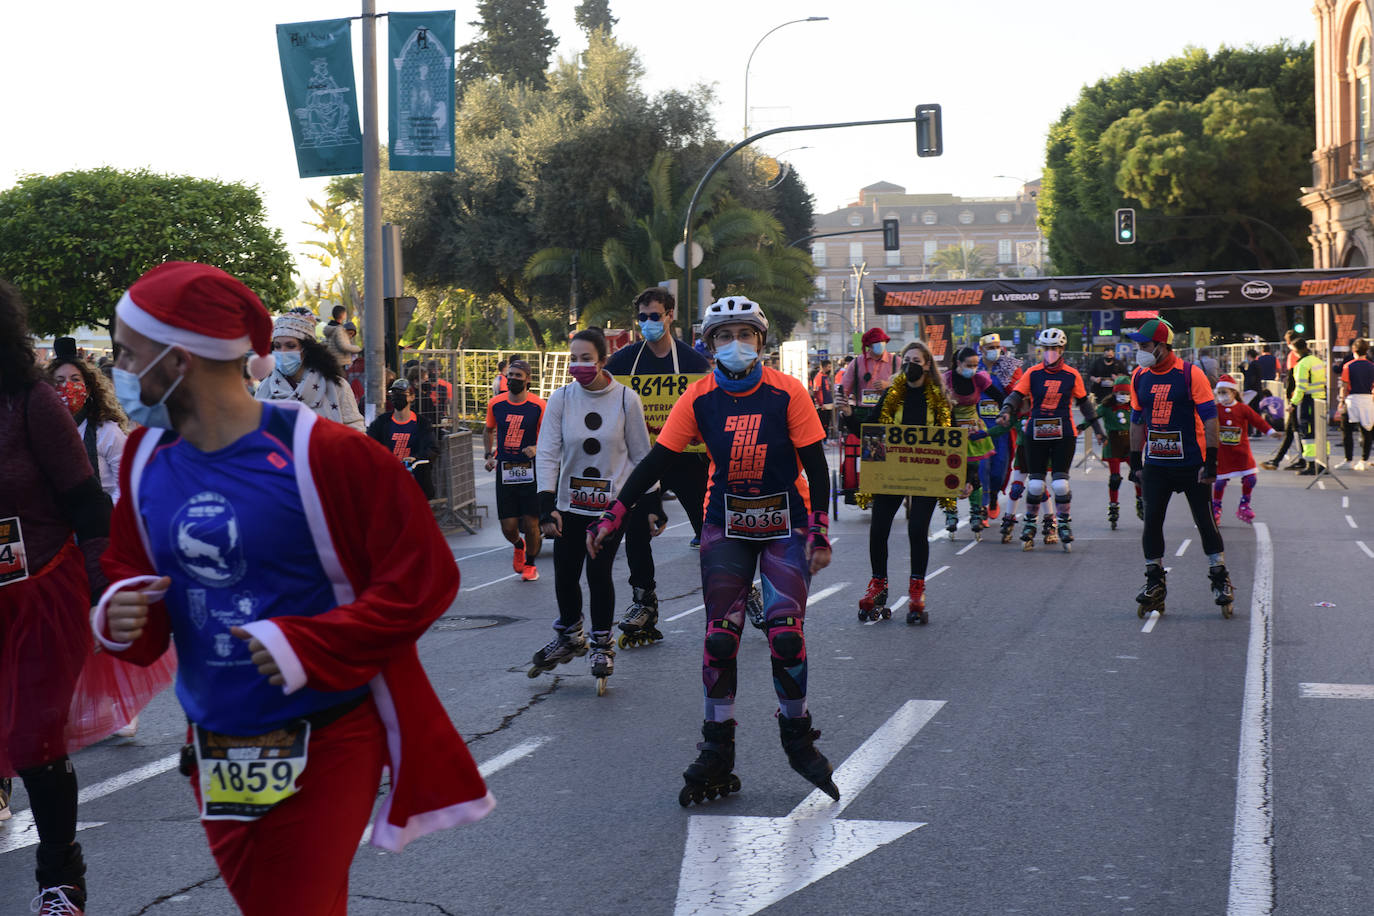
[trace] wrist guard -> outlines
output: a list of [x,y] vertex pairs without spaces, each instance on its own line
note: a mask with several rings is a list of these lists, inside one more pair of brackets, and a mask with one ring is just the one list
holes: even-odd
[[550,491],[541,491],[538,493],[540,520],[540,524],[551,523],[554,521],[552,514],[556,508],[556,498],[554,493]]
[[594,539],[604,532],[607,537],[612,536],[619,531],[629,510],[627,506],[618,499],[612,501],[600,518],[588,530],[590,536]]
[[828,534],[828,514],[823,511],[812,511],[809,517],[809,527],[807,539],[807,545],[810,550],[820,549],[831,550]]
[[1203,476],[1210,478],[1215,478],[1217,474],[1218,452],[1218,447],[1207,447],[1205,451]]
[[1141,451],[1132,450],[1129,454],[1129,464],[1130,472],[1128,476],[1128,480],[1133,483],[1139,483],[1140,479],[1140,475],[1143,468],[1143,456]]

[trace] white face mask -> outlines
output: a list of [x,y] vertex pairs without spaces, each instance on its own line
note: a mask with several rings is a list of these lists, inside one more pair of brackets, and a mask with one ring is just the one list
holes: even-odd
[[1130,399],[1129,394],[1119,394],[1119,393],[1115,395],[1115,399],[1120,403],[1129,403]]
[[1222,390],[1218,391],[1216,396],[1219,403],[1223,405],[1230,405],[1235,401],[1234,396],[1227,388]]
[[1135,356],[1137,365],[1143,368],[1151,368],[1156,362],[1156,356],[1151,352],[1145,351],[1142,349],[1137,349]]

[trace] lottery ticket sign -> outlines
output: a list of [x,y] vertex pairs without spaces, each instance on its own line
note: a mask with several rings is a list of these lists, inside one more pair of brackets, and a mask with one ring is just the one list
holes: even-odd
[[[690,384],[705,377],[702,373],[690,374],[633,374],[628,378],[629,387],[639,395],[642,402],[651,444],[655,443],[658,435],[662,429],[674,404],[681,400]],[[705,452],[705,446],[700,443],[694,443],[684,450],[691,452]]]
[[963,485],[967,443],[966,431],[958,428],[900,425],[864,424],[861,431],[860,490],[869,493],[947,497],[957,497]]

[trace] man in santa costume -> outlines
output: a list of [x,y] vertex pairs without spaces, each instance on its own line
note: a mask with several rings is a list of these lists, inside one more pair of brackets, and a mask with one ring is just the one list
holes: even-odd
[[1239,386],[1231,375],[1221,375],[1215,389],[1218,408],[1219,442],[1217,475],[1213,485],[1212,507],[1214,518],[1219,525],[1226,485],[1230,479],[1240,479],[1243,493],[1235,516],[1243,522],[1252,523],[1255,517],[1251,504],[1252,493],[1257,481],[1258,468],[1249,446],[1249,430],[1253,428],[1270,437],[1277,437],[1277,433],[1264,418],[1241,400]]
[[255,294],[231,275],[207,265],[170,261],[151,270],[130,287],[117,306],[115,384],[127,412],[146,427],[130,435],[121,470],[121,493],[103,566],[110,580],[92,621],[103,648],[134,663],[150,664],[174,641],[181,662],[175,689],[192,725],[182,769],[190,776],[212,851],[237,905],[245,914],[345,914],[349,866],[371,814],[384,766],[392,783],[373,824],[372,844],[397,852],[415,837],[486,816],[495,803],[421,667],[415,643],[451,604],[460,584],[457,567],[417,485],[388,451],[367,437],[290,402],[257,402],[242,385],[242,358],[251,351],[250,370],[261,379],[270,369],[271,318]]

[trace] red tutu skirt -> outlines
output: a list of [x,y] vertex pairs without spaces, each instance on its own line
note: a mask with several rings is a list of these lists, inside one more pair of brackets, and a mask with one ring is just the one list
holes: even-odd
[[176,660],[170,651],[156,665],[143,669],[121,662],[106,654],[93,655],[93,640],[89,620],[89,590],[82,552],[69,542],[50,562],[27,579],[0,588],[0,776],[13,776],[17,770],[37,766],[109,736],[113,731],[127,723],[149,700],[171,682]]

